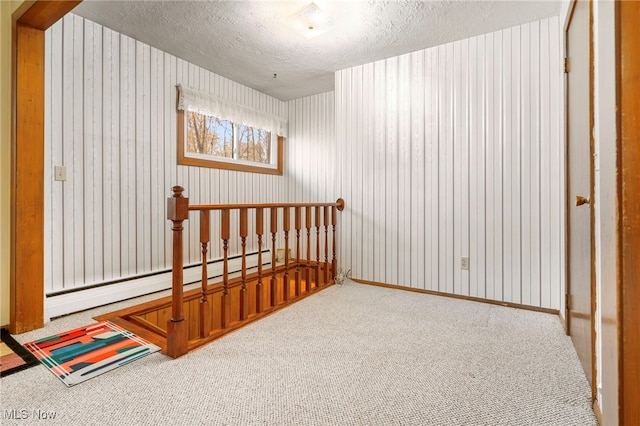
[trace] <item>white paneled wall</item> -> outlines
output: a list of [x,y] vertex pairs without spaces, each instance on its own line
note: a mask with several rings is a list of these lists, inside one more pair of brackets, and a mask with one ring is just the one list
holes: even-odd
[[[321,94],[288,101],[289,123],[289,141],[285,167],[288,178],[287,183],[288,187],[287,191],[291,201],[302,202],[310,202],[321,201],[332,202],[341,196],[335,185],[335,96],[333,91]],[[316,258],[315,230],[311,231],[311,239],[312,259]],[[306,237],[301,239],[301,252],[304,258],[306,254],[307,241]],[[291,214],[291,238],[295,236],[294,219],[294,213],[292,209]],[[324,227],[320,239],[322,259],[324,259]],[[290,246],[295,257],[295,240],[291,239]],[[304,210],[302,212],[302,226],[305,226]],[[329,251],[331,259],[332,246],[329,241]],[[302,229],[301,236],[305,236],[306,229]]]
[[[166,200],[173,185],[183,185],[192,203],[235,203],[312,201],[332,201],[336,199],[334,180],[334,127],[333,92],[286,103],[256,91],[70,13],[46,32],[46,69],[45,256],[45,290],[47,294],[164,270],[171,266],[171,240],[169,223],[166,219]],[[289,137],[285,142],[285,176],[277,176],[176,165],[177,122],[175,86],[178,82],[193,86],[238,103],[284,117],[291,116]],[[185,253],[186,264],[200,261],[197,215],[191,214],[186,234]],[[64,164],[67,171],[67,181],[53,181],[53,167]],[[220,245],[215,243],[209,253],[211,259],[221,257]],[[239,252],[239,239],[234,238],[230,246],[232,254]],[[216,235],[219,219],[212,217],[212,235]],[[249,249],[257,249],[255,238],[250,239]],[[237,228],[237,218],[232,218],[232,227]]]
[[[558,17],[548,19],[336,72],[337,187],[348,204],[342,216],[340,262],[359,279],[555,309],[560,308],[560,289],[563,278],[563,232],[564,154],[560,124],[561,106]],[[470,258],[470,270],[460,269],[462,256]]]

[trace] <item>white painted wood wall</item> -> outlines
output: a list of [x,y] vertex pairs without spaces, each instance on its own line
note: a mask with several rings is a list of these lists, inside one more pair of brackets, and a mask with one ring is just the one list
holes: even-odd
[[[352,270],[352,276],[360,279],[555,309],[560,307],[560,290],[564,277],[564,151],[561,130],[561,72],[558,17],[548,19],[336,72],[337,187],[348,204],[342,215],[339,263]],[[460,269],[461,256],[470,257],[470,271]]]
[[[70,13],[46,32],[45,203],[45,290],[47,294],[138,276],[168,269],[171,265],[170,225],[166,218],[166,198],[171,195],[170,187],[177,184],[184,186],[191,203],[245,203],[311,201],[332,201],[336,199],[332,161],[318,161],[333,156],[334,132],[333,92],[288,102],[280,101]],[[177,132],[176,83],[183,83],[263,111],[289,118],[289,136],[285,143],[285,170],[284,177],[177,165],[176,154]],[[185,264],[200,262],[198,216],[191,214],[186,234]],[[52,168],[62,164],[68,169],[66,182],[54,181]],[[208,252],[211,259],[221,257],[220,244],[216,242]],[[231,240],[231,254],[239,253],[239,238]],[[216,235],[217,218],[212,216],[212,235]],[[249,240],[249,250],[256,249],[256,238]],[[232,229],[237,229],[237,219],[232,217]]]
[[[332,201],[341,195],[348,203],[341,216],[339,250],[340,264],[362,279],[558,309],[564,272],[563,247],[564,152],[560,127],[560,79],[558,18],[554,18],[336,72],[336,91],[287,102],[275,99],[71,14],[48,30],[46,38],[46,131],[45,282],[47,294],[169,269],[170,265],[170,235],[164,204],[173,184],[183,184],[192,203]],[[289,137],[285,144],[285,173],[283,177],[176,166],[176,137],[175,86],[179,81],[289,119]],[[191,216],[185,249],[186,263],[198,262],[197,217]],[[54,165],[67,166],[67,182],[53,181]],[[470,256],[470,271],[460,270],[460,256]],[[214,245],[209,258],[220,257],[219,245]],[[232,254],[238,251],[237,239],[231,245]]]

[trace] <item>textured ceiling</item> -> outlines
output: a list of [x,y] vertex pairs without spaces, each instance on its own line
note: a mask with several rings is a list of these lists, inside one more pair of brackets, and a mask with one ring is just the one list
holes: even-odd
[[560,1],[407,1],[343,1],[315,0],[316,4],[336,22],[330,31],[310,39],[299,34],[285,23],[288,18],[312,2],[310,1],[113,1],[86,0],[72,12],[230,79],[282,100],[288,100],[333,90],[335,71],[346,68],[541,19],[559,13]]

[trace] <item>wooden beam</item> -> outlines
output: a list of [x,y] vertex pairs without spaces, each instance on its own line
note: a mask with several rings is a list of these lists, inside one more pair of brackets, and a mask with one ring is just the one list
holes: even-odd
[[17,12],[19,17],[17,21],[20,23],[42,31],[47,29],[78,5],[83,0],[50,0],[48,1],[33,1],[25,2]]

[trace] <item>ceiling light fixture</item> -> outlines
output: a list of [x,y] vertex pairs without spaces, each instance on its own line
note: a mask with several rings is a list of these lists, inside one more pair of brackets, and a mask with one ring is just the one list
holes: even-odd
[[314,3],[312,3],[287,19],[287,22],[290,26],[303,35],[308,38],[314,37],[326,32],[334,25],[334,21]]

